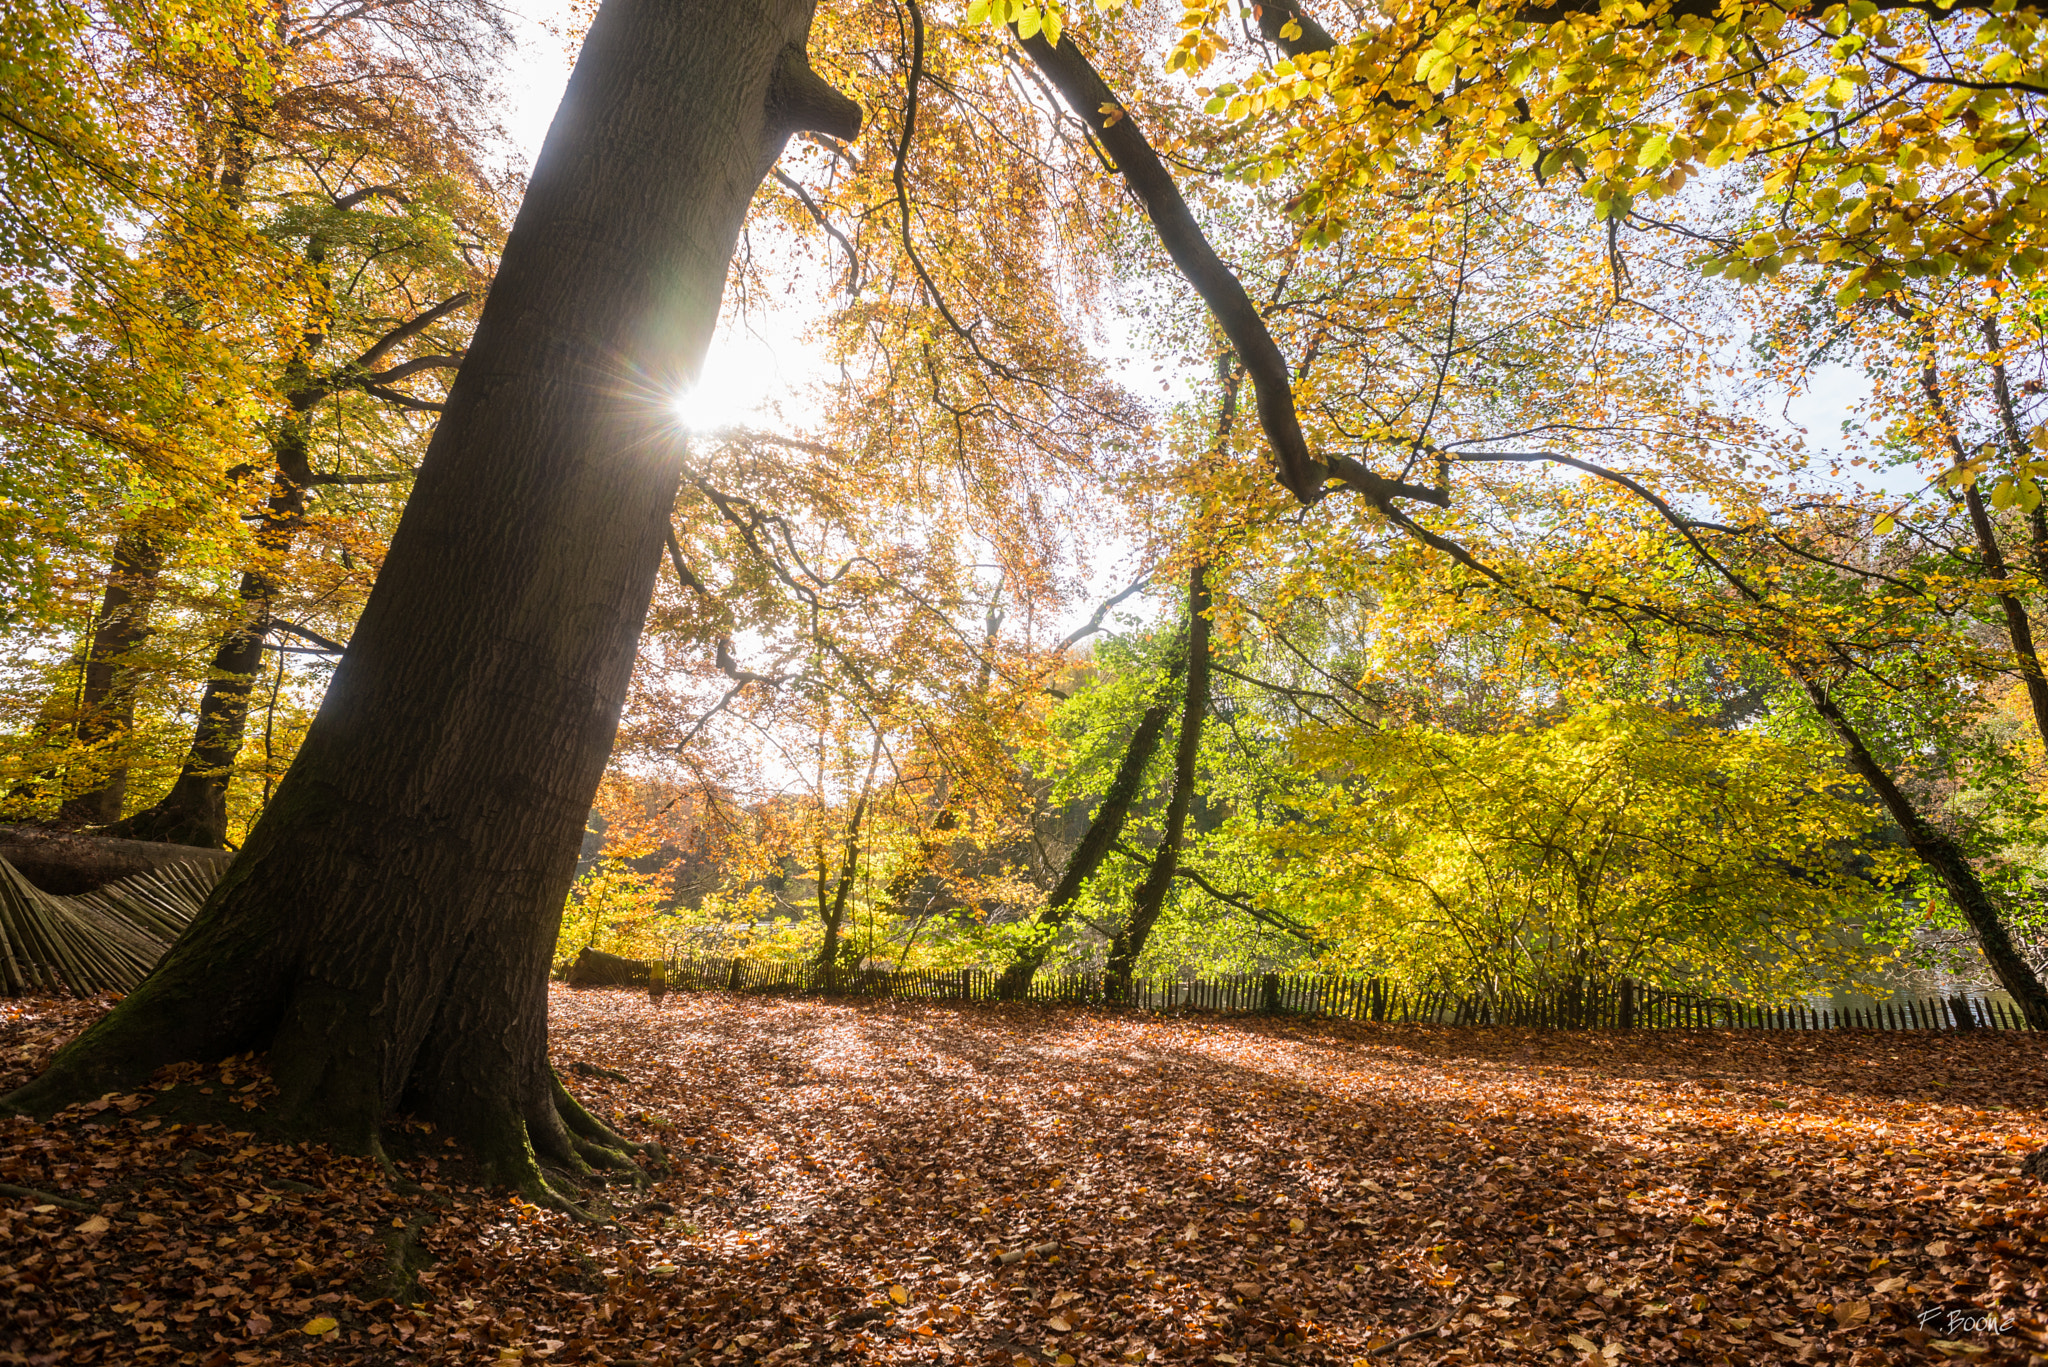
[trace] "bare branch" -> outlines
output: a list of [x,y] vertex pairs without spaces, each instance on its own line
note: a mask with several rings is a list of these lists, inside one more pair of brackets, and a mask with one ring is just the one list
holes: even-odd
[[1149,574],[1140,577],[1127,587],[1098,606],[1087,623],[1062,639],[1054,649],[1055,654],[1061,653],[1087,637],[1101,631],[1108,612],[1121,602],[1148,586],[1150,581]]

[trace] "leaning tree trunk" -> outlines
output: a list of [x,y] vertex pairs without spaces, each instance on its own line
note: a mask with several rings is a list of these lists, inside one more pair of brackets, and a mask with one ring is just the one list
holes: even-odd
[[826,891],[826,867],[822,845],[819,851],[818,903],[824,933],[814,963],[827,974],[828,988],[835,979],[841,952],[841,934],[859,863],[859,840],[883,743],[882,733],[877,731],[864,784],[850,816],[836,889],[828,902]]
[[683,457],[672,400],[696,376],[716,322],[727,267],[750,198],[792,130],[855,135],[860,111],[813,74],[803,56],[812,0],[606,0],[593,23],[512,232],[496,282],[349,650],[289,773],[200,917],[150,978],[9,1102],[37,1113],[138,1082],[163,1063],[265,1049],[279,1091],[268,1111],[274,1125],[364,1151],[376,1151],[381,1122],[403,1107],[466,1143],[491,1177],[553,1201],[537,1159],[582,1171],[585,1161],[620,1162],[615,1139],[562,1092],[546,1061],[546,975],[591,800],[611,747]]
[[191,744],[171,789],[159,801],[110,826],[107,833],[116,837],[219,849],[226,843],[228,781],[244,739],[254,684],[271,624],[279,564],[304,518],[305,491],[279,472],[255,540],[261,561],[243,572],[237,588],[242,610],[220,639],[209,668]]
[[1210,597],[1205,566],[1199,562],[1191,570],[1189,593],[1189,622],[1185,696],[1175,755],[1173,781],[1161,838],[1147,875],[1133,895],[1130,919],[1110,945],[1105,974],[1110,994],[1119,1000],[1128,997],[1130,981],[1150,933],[1162,911],[1176,871],[1195,785],[1202,729],[1210,704],[1209,673]]
[[2048,990],[2013,944],[1999,909],[1962,848],[1929,821],[1869,749],[1853,722],[1809,671],[1788,656],[1788,663],[1819,716],[1833,729],[1843,745],[1850,768],[1871,788],[1905,835],[1909,847],[1938,878],[1971,927],[1978,944],[1999,983],[2014,1000],[2031,1029],[2048,1032]]
[[998,998],[1007,1001],[1023,1000],[1081,892],[1103,863],[1122,831],[1171,712],[1171,689],[1184,666],[1185,656],[1177,653],[1155,701],[1148,707],[1134,731],[1110,785],[1035,924],[1033,938],[1025,943],[997,981]]

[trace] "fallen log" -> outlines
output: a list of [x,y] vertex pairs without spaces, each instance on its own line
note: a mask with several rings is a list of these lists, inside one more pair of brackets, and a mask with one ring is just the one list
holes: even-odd
[[568,971],[567,980],[570,986],[648,986],[652,967],[646,962],[624,958],[585,947],[578,955]]
[[72,896],[94,891],[110,883],[175,865],[208,868],[217,878],[234,856],[225,850],[105,837],[79,832],[52,831],[30,826],[0,826],[0,856],[32,885],[45,893]]

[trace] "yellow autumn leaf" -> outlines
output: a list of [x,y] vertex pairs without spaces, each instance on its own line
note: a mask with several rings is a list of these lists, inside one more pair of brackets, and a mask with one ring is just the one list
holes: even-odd
[[310,1336],[320,1336],[334,1331],[338,1326],[337,1320],[329,1316],[318,1316],[306,1323],[302,1328],[302,1332]]
[[908,1294],[905,1288],[899,1284],[892,1284],[888,1290],[888,1298],[899,1306],[907,1303]]
[[1290,1219],[1289,1228],[1292,1233],[1299,1234],[1305,1231],[1306,1227],[1306,1222],[1299,1218]]

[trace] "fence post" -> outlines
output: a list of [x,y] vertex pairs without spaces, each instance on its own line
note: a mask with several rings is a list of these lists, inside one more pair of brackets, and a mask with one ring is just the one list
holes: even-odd
[[1279,1014],[1282,1009],[1279,974],[1268,972],[1261,979],[1261,1011],[1267,1014]]

